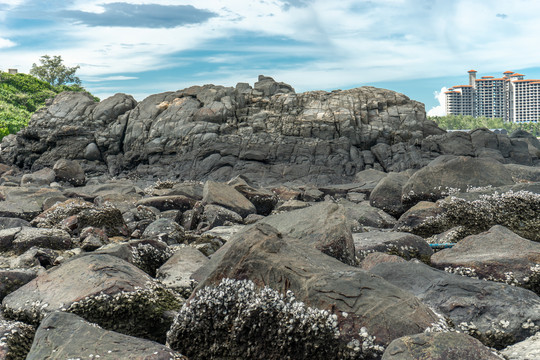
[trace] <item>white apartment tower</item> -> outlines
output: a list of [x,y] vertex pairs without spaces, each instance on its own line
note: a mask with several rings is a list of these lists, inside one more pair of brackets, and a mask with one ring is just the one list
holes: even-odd
[[524,75],[508,71],[504,72],[502,77],[484,76],[479,79],[475,78],[477,71],[469,70],[469,85],[462,85],[454,86],[446,92],[446,113],[450,115],[468,115],[477,117],[502,118],[506,121],[515,122],[540,122],[540,80],[525,80]]

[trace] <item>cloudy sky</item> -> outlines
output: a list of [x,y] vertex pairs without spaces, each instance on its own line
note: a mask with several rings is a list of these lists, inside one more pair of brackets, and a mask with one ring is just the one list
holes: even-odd
[[86,88],[103,99],[119,91],[132,94],[140,101],[149,94],[209,83],[233,86],[238,82],[254,83],[260,73],[291,84],[297,91],[344,89],[367,85],[383,87],[398,91],[426,104],[426,111],[437,112],[437,94],[446,87],[467,83],[467,70],[474,69],[481,75],[497,75],[507,70],[522,72],[528,78],[540,78],[540,20],[540,0],[338,0],[73,0],[0,0],[0,69],[16,68],[25,73],[44,54],[62,56],[68,66],[81,65],[78,74]]

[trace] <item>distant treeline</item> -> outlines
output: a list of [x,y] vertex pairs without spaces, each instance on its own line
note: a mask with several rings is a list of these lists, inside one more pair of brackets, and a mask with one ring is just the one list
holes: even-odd
[[428,118],[436,122],[438,126],[446,130],[474,129],[478,128],[499,129],[505,129],[510,133],[518,129],[524,130],[536,136],[540,136],[540,122],[515,123],[509,122],[504,122],[502,118],[475,117],[462,115],[448,115],[446,116],[433,116]]

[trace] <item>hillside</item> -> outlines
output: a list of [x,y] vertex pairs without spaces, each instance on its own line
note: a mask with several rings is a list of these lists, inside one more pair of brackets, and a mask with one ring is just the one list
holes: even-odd
[[0,139],[9,134],[15,133],[26,126],[33,112],[45,105],[46,100],[51,98],[64,91],[86,91],[81,87],[76,85],[68,86],[64,85],[55,87],[30,75],[21,73],[15,74],[0,72]]

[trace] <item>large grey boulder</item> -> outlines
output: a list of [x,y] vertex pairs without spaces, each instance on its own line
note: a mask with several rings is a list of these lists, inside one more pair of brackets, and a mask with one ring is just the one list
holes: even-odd
[[38,328],[31,348],[26,359],[30,360],[55,359],[115,359],[138,360],[175,360],[186,359],[184,356],[159,343],[122,334],[107,330],[86,321],[76,315],[64,312],[54,312],[46,316]]
[[389,173],[386,177],[382,179],[372,191],[369,197],[369,201],[371,206],[378,208],[395,217],[401,216],[405,211],[402,201],[402,197],[403,187],[410,177],[404,173]]
[[367,202],[355,203],[343,200],[338,203],[344,207],[348,219],[353,232],[361,232],[364,227],[372,227],[382,229],[393,228],[397,220],[387,213],[380,209],[372,206]]
[[434,360],[503,360],[502,356],[499,355],[476,339],[466,334],[454,332],[435,332],[406,336],[395,340],[388,346],[383,355],[382,360],[421,360],[425,359]]
[[60,159],[54,163],[53,169],[55,173],[57,181],[61,181],[69,183],[75,186],[82,186],[86,181],[86,177],[84,171],[82,167],[77,161],[64,159]]
[[37,325],[48,313],[63,310],[77,314],[88,320],[108,329],[135,336],[164,341],[165,333],[171,321],[164,317],[164,311],[180,308],[180,304],[174,295],[162,288],[146,273],[125,261],[113,256],[102,254],[92,254],[71,260],[40,275],[4,298],[2,304],[4,315],[9,318],[20,320]]
[[429,165],[414,173],[409,179],[403,187],[403,201],[406,206],[410,207],[420,201],[434,201],[444,197],[453,192],[465,191],[471,187],[483,187],[490,186],[495,187],[514,184],[511,174],[502,164],[494,160],[482,158],[446,156],[442,156],[429,163]]
[[424,303],[451,320],[457,329],[477,338],[488,346],[500,349],[522,340],[536,333],[540,327],[540,298],[533,292],[517,287],[495,282],[480,280],[448,273],[430,267],[421,263],[394,263],[386,262],[374,266],[370,271],[400,288],[413,294]]
[[462,273],[468,273],[473,276],[483,279],[505,282],[509,284],[521,286],[539,293],[540,289],[540,243],[524,239],[503,226],[497,225],[487,231],[477,235],[471,235],[461,240],[453,247],[435,253],[431,258],[432,266],[448,271]]
[[[192,276],[201,282],[192,296],[196,296],[197,292],[207,286],[219,284],[223,278],[238,279],[248,279],[254,282],[257,287],[267,286],[285,295],[290,290],[298,300],[309,306],[336,314],[341,340],[347,343],[355,339],[361,344],[364,330],[370,336],[375,336],[375,344],[387,344],[394,339],[403,335],[420,333],[439,319],[424,305],[409,293],[401,290],[378,277],[357,268],[345,264],[309,246],[299,244],[288,236],[279,232],[267,224],[258,223],[237,234],[211,258],[210,262]],[[366,329],[359,332],[362,327]]]
[[352,235],[348,221],[346,210],[343,206],[329,202],[324,202],[313,206],[280,214],[267,217],[257,222],[270,225],[278,231],[286,235],[291,239],[298,243],[310,246],[345,263],[352,265],[356,263]]

